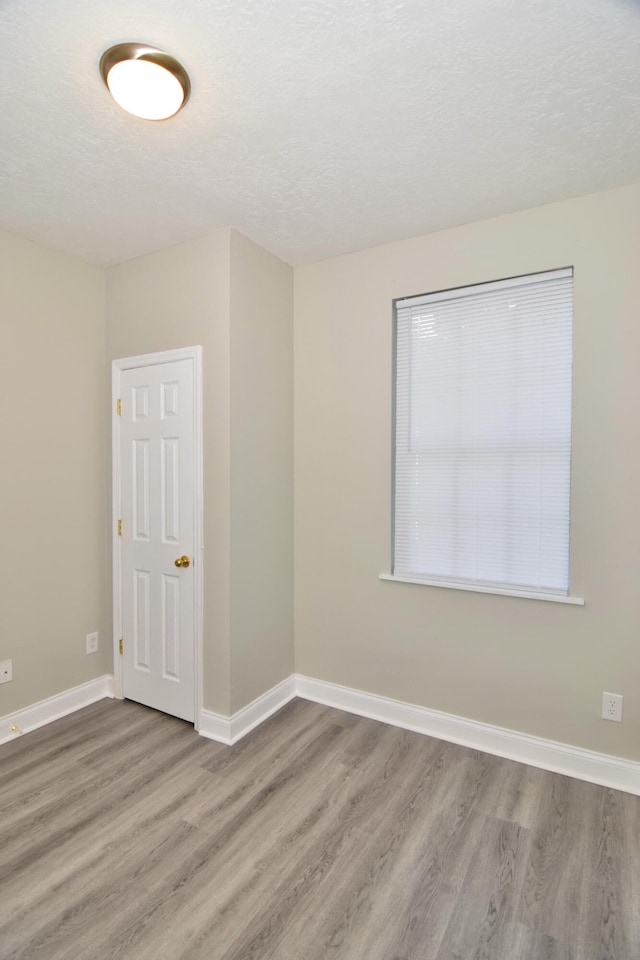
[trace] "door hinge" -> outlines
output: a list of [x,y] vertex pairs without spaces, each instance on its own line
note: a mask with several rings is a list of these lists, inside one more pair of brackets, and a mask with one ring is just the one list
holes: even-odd
[[117,399],[117,415],[120,416],[122,415],[122,401],[121,399]]
[[124,642],[123,638],[120,638],[119,643],[119,655],[123,655],[124,651]]
[[119,537],[120,536],[122,536],[123,532],[123,522],[120,518],[118,521],[118,526],[117,528]]

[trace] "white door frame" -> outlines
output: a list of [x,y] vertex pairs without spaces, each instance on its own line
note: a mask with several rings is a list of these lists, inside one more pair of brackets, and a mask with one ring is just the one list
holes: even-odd
[[112,522],[113,622],[114,693],[116,698],[123,699],[123,676],[122,659],[119,653],[119,644],[122,634],[121,540],[118,534],[118,521],[121,517],[120,419],[118,413],[118,401],[121,397],[121,373],[126,370],[183,360],[191,360],[193,364],[195,401],[194,440],[194,459],[193,468],[196,492],[194,508],[194,577],[195,607],[194,702],[195,730],[199,730],[203,701],[202,681],[203,645],[203,464],[202,437],[203,410],[202,393],[202,346],[196,346],[114,360],[112,364]]

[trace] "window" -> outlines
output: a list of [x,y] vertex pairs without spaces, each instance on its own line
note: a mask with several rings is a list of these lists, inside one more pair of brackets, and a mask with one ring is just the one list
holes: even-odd
[[573,270],[564,269],[396,301],[396,326],[394,577],[532,595],[567,596],[569,591],[569,550]]

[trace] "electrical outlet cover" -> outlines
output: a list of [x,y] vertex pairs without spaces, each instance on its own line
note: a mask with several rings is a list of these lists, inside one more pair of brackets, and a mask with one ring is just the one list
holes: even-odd
[[622,722],[622,709],[623,699],[622,695],[607,692],[603,692],[602,707],[602,719],[618,722]]
[[95,653],[98,651],[99,634],[95,632],[86,635],[86,653],[87,655]]
[[12,660],[8,660],[0,662],[0,684],[12,681]]

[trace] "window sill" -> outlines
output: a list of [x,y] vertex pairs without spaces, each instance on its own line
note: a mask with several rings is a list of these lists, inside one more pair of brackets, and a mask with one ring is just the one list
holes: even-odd
[[539,600],[576,605],[584,605],[586,601],[582,598],[563,595],[531,592],[494,587],[476,585],[459,582],[442,581],[411,578],[407,576],[397,576],[389,574],[380,574],[379,579],[384,580],[423,585],[474,592]]

